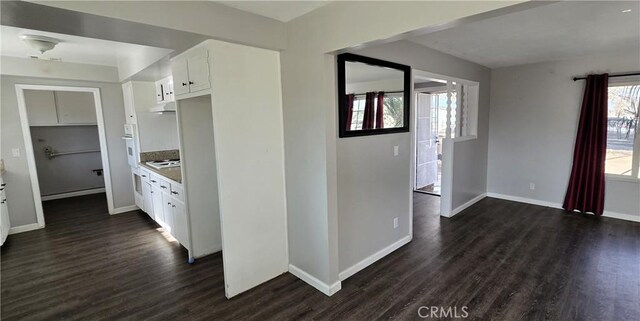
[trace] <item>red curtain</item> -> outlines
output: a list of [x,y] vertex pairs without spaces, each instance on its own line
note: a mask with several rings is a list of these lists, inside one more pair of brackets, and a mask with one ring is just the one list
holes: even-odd
[[604,209],[606,144],[607,132],[608,90],[608,74],[601,75],[589,75],[586,80],[586,84],[583,99],[575,144],[572,170],[563,206],[565,210],[570,211],[591,212],[597,215],[602,215]]
[[353,107],[355,96],[354,94],[348,94],[346,98],[347,100],[347,109],[346,122],[345,127],[346,125],[346,130],[349,131],[351,130],[351,126],[353,113]]
[[376,96],[375,92],[367,92],[366,95],[365,105],[363,119],[362,129],[373,129],[374,127],[374,101]]
[[377,102],[376,117],[375,128],[378,129],[382,129],[384,126],[384,118],[383,120],[384,112],[384,92],[378,92],[377,97]]

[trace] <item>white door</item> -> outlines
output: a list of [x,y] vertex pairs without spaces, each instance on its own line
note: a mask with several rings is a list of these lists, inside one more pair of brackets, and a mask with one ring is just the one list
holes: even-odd
[[[143,209],[151,218],[155,220],[155,218],[153,210],[154,209],[153,204],[153,199],[152,195],[151,184],[143,181],[142,188],[143,198]],[[140,175],[144,178],[143,179],[144,181],[145,178],[148,174],[141,173],[143,174]]]
[[435,115],[432,115],[431,100],[432,95],[424,93],[417,93],[417,112],[416,170],[416,176],[415,189],[420,189],[437,183],[438,160],[437,135]]
[[152,199],[154,218],[157,223],[163,227],[165,227],[164,214],[164,210],[162,194],[163,194],[159,188],[152,184],[151,187]]
[[172,202],[173,214],[173,224],[172,235],[182,244],[186,247],[187,245],[187,238],[188,234],[187,229],[187,221],[185,208],[183,203],[179,201],[174,198]]
[[128,82],[123,84],[122,84],[124,103],[126,118],[126,124],[134,124],[137,122],[134,104],[132,82]]

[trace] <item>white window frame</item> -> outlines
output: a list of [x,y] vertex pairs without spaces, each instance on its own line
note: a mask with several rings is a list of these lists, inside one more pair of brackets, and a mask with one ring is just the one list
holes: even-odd
[[[635,138],[632,154],[632,169],[631,175],[625,175],[609,173],[605,173],[605,177],[607,180],[616,181],[631,182],[640,183],[640,139],[637,137]],[[611,78],[610,77],[608,87],[613,87],[629,85],[640,85],[640,77],[634,76],[633,77]],[[636,124],[636,132],[638,129],[638,124]]]

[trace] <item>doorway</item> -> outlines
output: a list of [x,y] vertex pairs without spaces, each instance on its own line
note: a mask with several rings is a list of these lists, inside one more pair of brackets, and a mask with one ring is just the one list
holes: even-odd
[[43,201],[100,193],[106,194],[108,211],[113,213],[113,201],[104,122],[99,88],[17,84],[16,91],[20,118],[35,208],[38,227],[43,228],[45,224]]
[[440,196],[441,192],[442,168],[442,143],[445,137],[447,100],[446,89],[442,90],[438,84],[436,88],[416,90],[417,128],[416,133],[416,165],[414,191]]

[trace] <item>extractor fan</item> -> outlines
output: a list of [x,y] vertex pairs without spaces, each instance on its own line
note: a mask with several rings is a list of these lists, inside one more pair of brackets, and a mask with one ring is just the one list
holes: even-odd
[[44,36],[36,35],[23,35],[19,37],[31,47],[39,51],[43,54],[48,51],[54,48],[60,41],[60,40],[53,38]]

